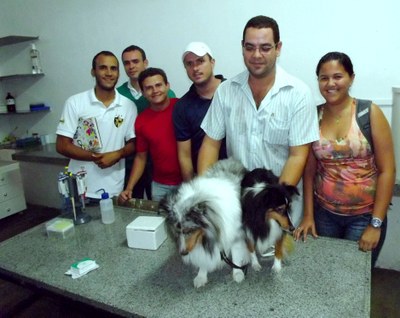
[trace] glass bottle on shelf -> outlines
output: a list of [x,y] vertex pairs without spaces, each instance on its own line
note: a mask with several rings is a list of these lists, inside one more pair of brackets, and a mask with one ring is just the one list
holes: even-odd
[[40,74],[43,72],[42,69],[40,59],[40,54],[38,50],[36,48],[35,44],[32,43],[31,46],[30,54],[32,65],[32,74]]
[[10,113],[15,113],[16,111],[15,99],[14,98],[11,94],[12,93],[8,92],[6,98],[7,111]]

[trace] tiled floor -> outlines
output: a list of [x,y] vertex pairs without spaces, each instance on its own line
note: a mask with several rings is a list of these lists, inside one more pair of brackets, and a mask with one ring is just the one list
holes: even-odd
[[[117,317],[90,306],[52,295],[42,290],[33,289],[29,286],[20,286],[16,282],[0,279],[0,318],[9,317],[17,318],[46,317],[68,318],[73,317]],[[371,318],[400,318],[400,272],[381,269],[374,269],[372,273],[371,304]],[[33,206],[30,206],[27,210],[9,217],[0,220],[0,241],[4,240],[58,215],[58,211],[54,209]]]

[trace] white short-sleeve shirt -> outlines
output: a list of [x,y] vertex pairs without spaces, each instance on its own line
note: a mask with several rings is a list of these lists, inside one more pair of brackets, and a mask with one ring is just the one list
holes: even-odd
[[[99,128],[100,137],[102,142],[102,148],[99,152],[103,153],[118,150],[125,146],[125,142],[135,137],[134,128],[134,123],[137,116],[137,109],[134,103],[116,91],[114,101],[107,107],[100,101],[96,97],[93,89],[74,95],[67,99],[56,133],[60,135],[72,138],[76,131],[79,118],[84,118],[95,117]],[[75,173],[84,169],[87,173],[86,177],[87,183],[87,196],[93,198],[101,198],[101,193],[96,191],[103,188],[112,196],[118,195],[123,190],[125,171],[125,159],[121,160],[109,168],[101,169],[95,164],[89,161],[83,161],[71,159],[69,165],[69,171]]]
[[[233,157],[241,161],[246,168],[250,170],[263,167],[271,170],[279,177],[289,155],[289,147],[307,144],[319,139],[318,123],[316,107],[310,89],[301,81],[290,75],[277,65],[275,83],[257,108],[248,83],[249,72],[247,70],[220,84],[215,94],[209,110],[202,123],[201,127],[209,137],[218,140],[226,137],[227,153],[229,157]],[[300,215],[302,210],[302,199],[298,204],[293,203],[293,209],[300,209]],[[299,191],[302,192],[301,181],[298,186]]]

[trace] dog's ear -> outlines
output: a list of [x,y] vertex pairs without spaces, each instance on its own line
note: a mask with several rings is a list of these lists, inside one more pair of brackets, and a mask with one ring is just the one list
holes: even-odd
[[293,195],[299,195],[299,192],[297,187],[292,185],[288,185],[284,183],[281,185],[283,185],[288,196],[289,197],[291,198]]
[[167,197],[163,197],[159,202],[158,207],[158,214],[164,213],[162,214],[168,214],[170,210]]
[[172,213],[173,206],[176,202],[176,199],[178,192],[179,189],[173,189],[173,190],[163,196],[159,202],[158,207],[158,214],[159,214],[163,213],[168,214]]
[[265,169],[263,176],[264,180],[268,183],[271,184],[275,184],[279,182],[279,177],[276,176],[272,171],[273,170]]
[[174,226],[175,222],[176,224],[177,219],[172,207],[169,204],[168,200],[164,198],[161,201],[160,199],[158,210],[158,214],[163,214],[165,215],[167,224]]

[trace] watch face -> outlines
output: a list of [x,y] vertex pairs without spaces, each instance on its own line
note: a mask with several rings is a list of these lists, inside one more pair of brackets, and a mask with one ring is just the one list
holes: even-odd
[[380,228],[382,224],[382,221],[380,219],[376,218],[372,218],[371,223],[371,225],[375,228]]

